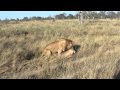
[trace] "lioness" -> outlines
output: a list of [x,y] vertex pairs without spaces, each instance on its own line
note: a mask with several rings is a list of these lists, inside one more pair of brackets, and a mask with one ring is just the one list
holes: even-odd
[[65,57],[70,57],[77,52],[72,48],[62,53],[62,56]]
[[47,56],[46,55],[49,56],[55,53],[58,53],[58,56],[60,56],[62,52],[63,52],[73,47],[73,41],[68,39],[62,39],[64,38],[60,39],[47,45],[43,51],[42,56],[45,56],[43,55]]

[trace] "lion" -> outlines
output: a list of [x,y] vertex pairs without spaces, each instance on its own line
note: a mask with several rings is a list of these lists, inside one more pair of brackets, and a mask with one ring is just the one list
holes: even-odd
[[73,47],[73,41],[68,39],[62,39],[64,38],[60,39],[49,44],[45,47],[43,51],[42,56],[51,56],[53,54],[57,53],[59,57],[61,54],[61,53]]
[[70,57],[76,53],[76,51],[72,48],[62,53],[62,56],[65,57]]

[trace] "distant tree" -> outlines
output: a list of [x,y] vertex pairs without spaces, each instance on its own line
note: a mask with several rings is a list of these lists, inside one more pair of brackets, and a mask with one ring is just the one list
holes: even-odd
[[120,12],[119,10],[116,14],[116,17],[120,19]]
[[66,14],[64,13],[61,14],[57,15],[54,17],[57,19],[66,19]]
[[37,20],[41,20],[43,18],[41,17],[37,17]]
[[25,17],[21,20],[25,21],[29,21],[30,19],[27,17]]
[[10,20],[7,18],[2,21],[5,23],[9,23]]
[[10,19],[10,21],[17,21],[14,19]]
[[41,20],[42,18],[43,17],[38,17],[34,16],[28,19],[33,20]]
[[111,11],[107,12],[107,14],[108,18],[112,18],[110,19],[116,18],[116,13],[112,11]]
[[17,18],[16,20],[19,21],[21,19]]
[[87,12],[87,17],[91,19],[94,19],[92,18],[97,19],[100,17],[98,17],[98,13],[95,11],[91,11]]
[[70,14],[67,16],[67,19],[74,19],[76,17],[74,15]]
[[50,20],[54,19],[50,16],[49,16],[45,19]]
[[77,20],[79,16],[79,15],[77,12],[74,16]]
[[98,17],[101,19],[103,19],[107,17],[106,15],[106,11],[101,11],[98,13]]
[[29,19],[31,20],[36,20],[36,16],[34,16]]

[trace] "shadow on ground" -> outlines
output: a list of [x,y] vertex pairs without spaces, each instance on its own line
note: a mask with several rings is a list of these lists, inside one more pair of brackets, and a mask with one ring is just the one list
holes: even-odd
[[113,77],[113,79],[120,79],[120,60],[119,60],[116,65],[116,69],[115,73]]
[[73,48],[76,52],[73,56],[72,59],[73,61],[77,60],[78,52],[80,51],[80,47],[82,46],[78,45],[74,45]]
[[80,45],[74,45],[73,48],[77,53],[80,49]]

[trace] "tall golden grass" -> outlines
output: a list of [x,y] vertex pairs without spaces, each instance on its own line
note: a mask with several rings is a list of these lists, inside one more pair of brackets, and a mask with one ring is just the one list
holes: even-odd
[[[120,63],[120,21],[115,19],[111,20],[107,19],[108,20],[87,21],[82,25],[76,20],[58,20],[54,22],[50,21],[51,20],[39,21],[31,21],[14,23],[10,23],[6,24],[0,23],[0,78],[9,79],[113,79],[120,78],[120,69],[119,71],[120,66],[119,61]],[[52,56],[48,59],[44,58],[41,57],[41,53],[44,47],[49,43],[60,38],[67,38],[72,40],[76,43],[74,44],[80,45],[80,47],[77,53],[71,58],[62,58],[54,56]]]

